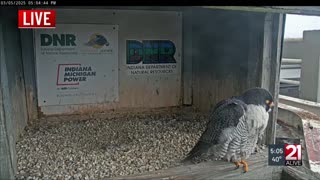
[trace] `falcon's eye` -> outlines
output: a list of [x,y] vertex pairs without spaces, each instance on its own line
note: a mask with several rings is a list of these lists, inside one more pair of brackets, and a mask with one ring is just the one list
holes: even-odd
[[266,100],[266,104],[270,107],[273,107],[274,105],[274,103],[272,101],[268,100]]

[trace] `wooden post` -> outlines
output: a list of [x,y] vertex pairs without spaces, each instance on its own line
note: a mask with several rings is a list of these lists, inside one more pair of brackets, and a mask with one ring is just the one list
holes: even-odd
[[3,87],[4,89],[3,82],[3,73],[6,73],[4,64],[5,64],[3,44],[2,30],[2,26],[0,22],[0,76],[0,179],[14,179],[15,171],[16,167],[12,159],[16,157],[12,154],[15,153],[14,149],[14,145],[10,139],[13,136],[8,135],[8,133],[12,133],[14,132],[12,128],[11,123],[7,123],[7,120],[5,116],[4,106],[3,95]]
[[0,179],[13,179],[14,177],[14,171],[13,164],[11,160],[11,153],[10,147],[9,138],[7,134],[7,129],[5,121],[4,111],[2,95],[2,86],[0,89]]
[[190,20],[192,16],[192,9],[190,8],[186,8],[183,12],[183,31],[186,33],[183,33],[183,54],[182,69],[183,91],[183,105],[192,105],[193,101],[192,102],[193,85],[193,81],[192,52],[192,36],[190,36],[190,33],[192,33],[192,20]]
[[274,98],[275,102],[275,106],[272,113],[270,114],[270,118],[264,139],[264,144],[274,144],[276,135],[276,123],[278,112],[278,102],[280,79],[280,71],[281,61],[282,45],[284,29],[285,15],[283,14],[279,14],[267,13],[265,18],[264,37],[263,59],[262,62],[262,74],[261,87],[268,89],[272,94]]
[[36,82],[35,66],[34,47],[29,45],[34,43],[33,40],[33,31],[29,29],[22,29],[21,31],[20,29],[21,39],[21,45],[22,61],[25,84],[26,98],[27,108],[28,118],[29,120],[33,120],[38,118],[38,112],[37,93]]

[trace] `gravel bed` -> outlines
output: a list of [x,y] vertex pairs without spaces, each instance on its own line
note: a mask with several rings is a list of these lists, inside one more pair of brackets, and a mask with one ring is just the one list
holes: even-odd
[[179,108],[175,109],[157,111],[121,113],[109,112],[104,114],[63,116],[43,118],[32,124],[27,127],[23,135],[17,143],[17,148],[18,170],[17,179],[100,179],[128,175],[167,168],[175,165],[189,152],[196,142],[204,129],[206,121],[206,115],[197,112],[189,108]]

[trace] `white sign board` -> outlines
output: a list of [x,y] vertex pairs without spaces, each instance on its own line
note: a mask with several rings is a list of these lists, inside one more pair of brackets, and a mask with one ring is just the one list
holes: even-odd
[[74,24],[57,24],[55,29],[41,29],[35,30],[36,67],[37,73],[38,101],[39,106],[77,104],[100,103],[107,102],[118,101],[118,25]]

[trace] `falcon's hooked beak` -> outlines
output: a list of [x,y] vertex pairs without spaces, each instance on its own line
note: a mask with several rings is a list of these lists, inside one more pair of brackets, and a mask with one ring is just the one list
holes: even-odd
[[274,105],[273,101],[266,100],[266,104],[268,105],[271,110]]

